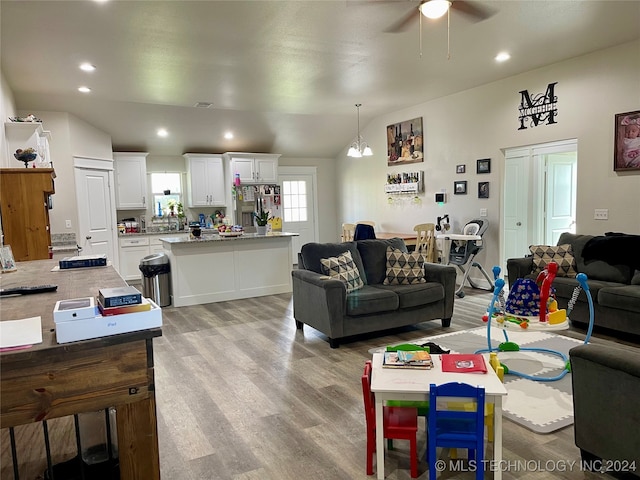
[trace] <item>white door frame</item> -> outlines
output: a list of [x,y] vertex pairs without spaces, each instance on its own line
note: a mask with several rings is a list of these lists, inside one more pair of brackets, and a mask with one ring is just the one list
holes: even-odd
[[[553,142],[549,142],[541,144],[504,149],[503,160],[506,164],[506,158],[520,158],[526,163],[526,167],[520,170],[528,177],[523,181],[530,186],[527,211],[528,219],[523,226],[526,230],[525,236],[529,244],[544,244],[546,217],[545,209],[547,186],[547,177],[544,162],[544,156],[548,154],[577,151],[577,138]],[[505,252],[507,248],[505,236],[505,205],[516,200],[506,197],[506,187],[509,180],[506,176],[506,168],[503,168],[503,191],[501,208],[500,255],[502,266],[506,269],[506,264]],[[502,270],[505,275],[506,270]]]
[[[73,156],[74,176],[75,180],[75,169],[95,170],[108,172],[108,185],[110,202],[111,222],[112,229],[111,237],[112,249],[113,253],[112,264],[115,269],[119,272],[119,248],[117,236],[117,219],[115,201],[115,184],[113,163],[113,159],[103,159],[83,157],[79,157]],[[82,219],[78,217],[78,235],[89,227],[85,225],[81,225]],[[78,244],[80,244],[81,239],[78,237]]]

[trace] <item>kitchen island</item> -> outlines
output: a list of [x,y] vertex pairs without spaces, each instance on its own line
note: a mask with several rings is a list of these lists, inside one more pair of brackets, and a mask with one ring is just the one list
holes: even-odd
[[165,252],[170,258],[172,293],[172,305],[178,307],[292,292],[291,271],[293,262],[292,239],[297,233],[272,232],[266,235],[260,235],[248,233],[235,237],[225,237],[218,235],[205,235],[198,239],[186,239],[182,237],[160,237]]

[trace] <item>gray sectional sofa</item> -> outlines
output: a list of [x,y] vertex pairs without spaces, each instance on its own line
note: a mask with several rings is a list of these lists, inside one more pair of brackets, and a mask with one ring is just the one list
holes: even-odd
[[640,396],[640,351],[632,347],[589,344],[572,348],[569,353],[571,363],[574,412],[575,445],[579,447],[586,467],[591,466],[596,470],[603,468],[610,472],[624,473],[628,471],[640,477],[640,436],[637,429],[640,424],[640,412],[637,408],[637,401]]
[[[429,320],[441,319],[443,327],[449,327],[453,312],[456,272],[454,267],[428,263],[423,264],[426,282],[407,285],[383,285],[386,274],[386,254],[388,245],[407,253],[405,242],[397,237],[389,240],[372,239],[340,243],[310,243],[303,246],[299,258],[298,269],[292,271],[294,316],[297,328],[302,330],[304,323],[327,335],[331,347],[336,348],[344,337],[415,324]],[[321,259],[338,256],[347,251],[350,253],[364,283],[364,287],[348,293],[344,282],[325,275],[321,268]]]
[[[587,274],[589,287],[594,301],[594,325],[619,332],[640,335],[640,267],[638,258],[640,254],[640,236],[609,234],[602,236],[582,235],[563,232],[559,238],[557,245],[570,244],[575,260],[575,271]],[[507,259],[508,278],[511,283],[517,278],[535,278],[533,257]],[[560,308],[565,308],[578,283],[574,277],[556,277],[553,283]],[[572,323],[589,324],[589,310],[586,295],[582,292],[570,316]]]

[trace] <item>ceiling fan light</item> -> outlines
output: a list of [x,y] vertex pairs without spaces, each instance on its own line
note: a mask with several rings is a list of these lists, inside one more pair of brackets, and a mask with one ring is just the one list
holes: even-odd
[[436,19],[442,17],[448,10],[451,4],[451,2],[447,0],[430,0],[422,4],[421,4],[419,8],[422,14],[428,18],[432,19]]

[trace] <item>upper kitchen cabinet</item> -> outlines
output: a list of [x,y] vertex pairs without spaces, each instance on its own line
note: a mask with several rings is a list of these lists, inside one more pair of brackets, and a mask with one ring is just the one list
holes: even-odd
[[[37,156],[36,160],[28,165],[47,168],[51,167],[51,160],[49,154],[49,143],[51,135],[49,131],[43,129],[42,123],[38,122],[5,122],[5,135],[7,146],[7,159],[14,159],[14,153],[19,149],[33,148]],[[18,162],[15,165],[11,164],[7,166],[11,166],[18,167]]]
[[225,186],[223,160],[222,155],[204,154],[192,154],[188,153],[183,155],[187,162],[188,194],[188,207],[209,206],[225,206]]
[[231,152],[224,154],[229,158],[230,164],[230,172],[233,179],[235,174],[239,174],[241,183],[273,183],[277,182],[279,154],[264,154],[246,153]]
[[113,152],[114,164],[114,173],[116,184],[116,209],[122,210],[131,209],[146,209],[147,188],[146,161],[147,153]]

